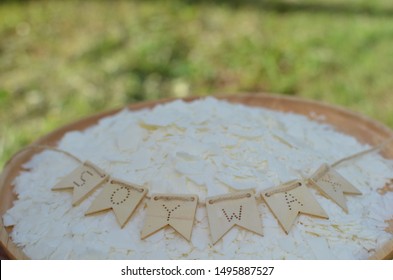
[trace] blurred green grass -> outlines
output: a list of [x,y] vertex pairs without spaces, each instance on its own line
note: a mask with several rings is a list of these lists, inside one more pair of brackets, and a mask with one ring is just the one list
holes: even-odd
[[169,97],[183,97],[191,95],[208,95],[217,93],[260,92],[271,92],[310,98],[340,105],[369,116],[393,127],[393,4],[391,0],[368,1],[356,0],[218,1],[4,1],[0,2],[0,167],[18,149],[57,127],[93,113],[122,106],[127,103]]

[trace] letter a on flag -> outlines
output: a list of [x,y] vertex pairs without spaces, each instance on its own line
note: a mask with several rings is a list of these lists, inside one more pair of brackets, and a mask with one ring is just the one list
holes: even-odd
[[238,192],[230,194],[218,196],[210,197],[206,199],[206,206],[208,218],[213,244],[217,243],[230,229],[236,225],[262,236],[262,226],[254,195],[252,191],[248,191],[246,192]]
[[346,212],[348,211],[344,194],[354,194],[359,195],[362,193],[356,188],[336,171],[332,168],[326,164],[324,164],[317,170],[311,178],[311,183],[327,197],[334,201],[337,204]]
[[312,215],[323,218],[328,218],[328,216],[304,184],[299,181],[292,181],[279,186],[265,190],[262,195],[263,198],[285,232],[288,233],[299,213]]

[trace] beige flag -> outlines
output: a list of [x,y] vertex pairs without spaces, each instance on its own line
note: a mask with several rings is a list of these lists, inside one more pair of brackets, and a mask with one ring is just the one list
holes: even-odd
[[217,243],[230,229],[236,225],[260,235],[262,235],[262,226],[253,191],[243,191],[230,194],[206,198],[206,207],[213,244]]
[[73,207],[77,205],[87,197],[91,192],[105,181],[108,177],[106,173],[94,164],[90,162],[86,161],[74,170],[69,174],[61,179],[52,189],[53,191],[60,190],[64,190],[73,189],[73,197],[72,201]]
[[343,193],[350,194],[356,194],[358,195],[362,193],[357,189],[349,182],[336,171],[328,165],[324,163],[311,177],[310,182],[326,196],[332,200],[336,203],[346,212],[348,211],[345,198]]
[[167,226],[170,226],[187,240],[190,241],[198,200],[198,196],[194,195],[179,195],[158,194],[151,196],[151,198],[147,203],[147,215],[144,226],[141,233],[141,238],[144,239]]
[[87,211],[86,215],[94,214],[100,212],[112,209],[120,226],[123,228],[147,192],[147,189],[139,186],[134,186],[120,180],[110,179],[110,181],[105,184],[102,191],[93,202]]
[[288,233],[299,213],[307,214],[323,218],[328,218],[328,216],[304,184],[302,181],[291,181],[279,186],[265,190],[262,195],[263,198],[285,232]]

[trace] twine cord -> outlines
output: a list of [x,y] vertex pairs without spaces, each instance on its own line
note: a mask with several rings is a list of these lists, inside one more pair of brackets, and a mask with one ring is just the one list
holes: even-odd
[[[6,165],[13,161],[19,155],[28,150],[50,150],[56,152],[61,153],[65,155],[79,163],[91,168],[95,171],[102,177],[107,176],[98,170],[93,166],[87,162],[84,162],[69,152],[58,148],[46,145],[32,145],[24,148],[18,151],[11,159],[7,161]],[[343,158],[331,164],[330,167],[333,168],[345,162],[353,160],[376,151],[379,151],[385,148],[389,143],[393,141],[393,136],[375,147],[359,152]],[[271,191],[263,193],[267,198],[275,194],[289,191],[302,186],[302,182],[297,181],[286,183],[286,184]],[[207,203],[212,204],[221,201],[239,199],[253,196],[249,193],[245,193],[243,194],[237,194],[224,196],[214,199],[210,199]],[[195,197],[167,196],[154,196],[155,200],[161,199],[172,200],[195,201]],[[115,180],[111,180],[111,183],[115,183],[117,184],[135,188],[138,192],[144,192],[143,188],[134,187],[121,182]],[[307,178],[302,175],[302,181],[307,181],[312,178]],[[198,205],[206,205],[206,202],[199,202]],[[148,199],[151,199],[150,195],[145,197]]]
[[383,149],[391,142],[393,141],[393,136],[388,139],[375,147],[369,149],[364,151],[359,152],[341,159],[337,161],[330,165],[331,167],[335,167],[347,161],[349,161],[360,157],[373,152],[382,150]]
[[188,201],[195,201],[195,197],[191,196],[190,197],[182,196],[174,196],[176,195],[169,196],[163,195],[161,196],[153,196],[153,198],[155,201],[160,200],[167,200],[167,201],[171,200]]
[[112,184],[119,185],[119,186],[133,189],[141,193],[143,193],[145,189],[141,188],[128,184],[125,183],[117,180],[112,180],[114,179],[110,180],[110,184]]
[[[330,167],[333,168],[345,162],[350,161],[371,153],[377,151],[379,151],[385,148],[389,143],[393,141],[393,136],[388,139],[380,144],[372,148],[359,152],[343,158],[331,164]],[[269,192],[266,192],[264,196],[269,197],[274,194],[279,193],[286,192],[301,186],[303,184],[299,182],[295,182],[288,186],[279,187]],[[312,179],[310,178],[305,178],[302,174],[302,181],[308,181]],[[327,172],[327,169],[323,169],[322,173]],[[317,176],[323,176],[323,174],[317,174]]]
[[291,182],[288,186],[284,186],[280,188],[278,188],[269,192],[266,192],[265,195],[267,197],[269,197],[275,194],[289,191],[299,187],[302,186],[302,183],[297,181],[293,181],[295,182]]
[[79,163],[83,164],[83,161],[79,159],[79,158],[68,152],[64,150],[54,147],[46,145],[32,145],[21,149],[9,159],[6,163],[7,166],[10,163],[17,157],[28,150],[50,150],[52,151],[61,153],[73,159]]
[[106,177],[107,175],[99,170],[98,168],[88,162],[84,162],[83,164],[87,167],[91,169],[95,172],[102,178]]
[[246,198],[246,197],[249,198],[253,195],[250,193],[246,193],[242,194],[238,194],[230,195],[219,197],[215,199],[212,199],[208,200],[209,205],[210,204],[213,204],[221,201],[232,200]]

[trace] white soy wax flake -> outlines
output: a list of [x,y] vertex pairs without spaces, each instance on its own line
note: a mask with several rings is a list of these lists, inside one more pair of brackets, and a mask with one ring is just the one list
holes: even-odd
[[177,259],[186,257],[190,253],[193,248],[192,244],[191,244],[183,238],[177,238],[180,236],[174,235],[170,238],[166,238],[166,249],[171,259]]
[[316,257],[316,259],[323,260],[335,259],[334,258],[332,254],[328,244],[326,241],[326,238],[322,237],[309,237],[308,242]]
[[[190,243],[186,241],[172,230],[162,230],[141,241],[140,236],[146,213],[143,202],[123,229],[119,228],[115,218],[111,212],[85,217],[84,213],[99,190],[77,207],[71,207],[71,194],[67,192],[52,192],[51,187],[79,164],[67,156],[51,151],[42,151],[23,166],[30,170],[21,172],[14,182],[17,199],[2,219],[7,226],[14,225],[11,236],[16,244],[23,247],[30,258],[79,259],[121,258],[128,259],[223,259],[236,258],[259,259],[330,258],[349,259],[366,258],[375,250],[393,237],[383,230],[386,226],[385,220],[393,218],[393,192],[381,196],[377,191],[392,177],[393,161],[385,159],[375,152],[337,167],[337,171],[364,194],[359,196],[345,195],[349,213],[343,212],[341,208],[314,190],[310,191],[330,217],[328,221],[300,215],[287,236],[265,204],[258,199],[258,208],[263,226],[263,238],[235,227],[230,231],[213,247],[210,239],[209,226],[204,206],[198,206]],[[83,131],[67,132],[58,144],[58,148],[69,152],[82,160],[92,161],[111,175],[131,183],[147,187],[150,193],[172,193],[197,194],[202,203],[208,196],[221,195],[243,189],[253,188],[258,195],[268,188],[276,186],[286,181],[312,175],[323,163],[331,163],[369,147],[358,142],[355,138],[336,131],[332,126],[313,121],[304,116],[229,103],[209,97],[189,103],[177,101],[157,106],[151,110],[132,111],[123,110],[112,116],[100,119],[98,123]],[[47,246],[41,240],[48,240]]]
[[[154,110],[153,108],[152,114],[147,115],[141,122],[143,125],[152,126],[164,127],[174,123],[179,117],[179,116],[175,111],[169,110],[165,110],[164,106],[159,105]],[[156,116],[160,116],[159,118]]]
[[66,240],[62,242],[59,245],[50,256],[50,259],[58,260],[62,260],[69,259],[70,254],[72,250],[72,241],[70,240]]
[[48,259],[49,256],[53,254],[53,253],[56,249],[56,246],[49,246],[46,242],[46,240],[41,240],[36,243],[30,245],[25,248],[24,249],[27,256],[33,256],[37,259]]
[[191,238],[191,242],[195,249],[196,249],[202,252],[206,250],[208,248],[209,244],[209,240],[204,236],[209,235],[209,232],[207,228],[197,227],[196,226],[193,230]]
[[[8,212],[3,215],[3,223],[5,227],[13,226],[16,222],[18,220],[11,215],[13,214],[10,214],[11,211]],[[17,214],[17,211],[16,212]]]

